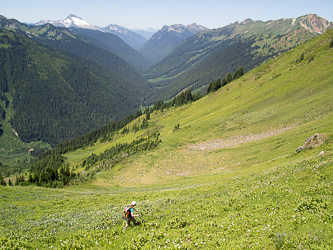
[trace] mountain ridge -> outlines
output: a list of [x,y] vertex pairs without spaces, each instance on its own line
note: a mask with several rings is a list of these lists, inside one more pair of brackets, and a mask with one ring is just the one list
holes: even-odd
[[177,24],[169,26],[166,25],[162,27],[162,29],[158,31],[141,47],[139,51],[147,58],[151,61],[154,62],[158,61],[175,49],[183,40],[194,35],[200,31],[208,29],[200,25],[194,23],[190,25],[185,26],[181,24]]
[[[120,38],[114,34],[88,29],[81,29],[72,28],[72,30],[80,31],[80,33],[87,31],[93,33],[92,37],[89,41],[67,28],[63,27],[57,27],[49,23],[38,26],[24,24],[14,19],[8,19],[0,15],[0,26],[9,29],[14,30],[20,34],[24,35],[39,41],[47,45],[73,53],[99,63],[106,67],[111,67],[118,72],[123,71],[122,75],[128,74],[122,69],[120,69],[120,66],[124,66],[131,75],[134,70],[139,71],[149,63],[139,52],[128,45]],[[103,40],[100,42],[97,38],[101,36],[107,38],[106,42],[112,46],[111,49],[103,44]],[[124,59],[124,62],[120,62],[120,58]],[[125,61],[130,65],[126,66],[125,65]],[[113,62],[117,61],[116,64]],[[130,66],[134,69],[128,67]]]
[[137,29],[139,28],[132,29],[132,31],[142,36],[148,40],[159,30],[149,27],[151,28],[145,29]]
[[102,29],[105,31],[111,33],[118,36],[128,44],[137,50],[147,41],[147,39],[141,35],[126,28],[120,26],[116,24],[110,24]]
[[104,33],[110,33],[115,35],[121,38],[122,40],[133,48],[137,49],[145,43],[147,39],[140,35],[130,30],[115,24],[110,24],[105,27],[99,27],[91,24],[81,18],[71,14],[65,19],[56,21],[50,20],[46,20],[40,21],[34,24],[38,26],[47,24],[48,23],[58,27],[72,28],[81,29],[85,29],[103,32]]
[[[224,54],[225,61],[229,60],[230,65],[225,68],[231,72],[242,66],[248,70],[252,69],[246,65],[244,60],[243,65],[236,65],[232,62],[237,59],[231,56],[238,53],[228,53],[228,47],[234,45],[242,41],[248,41],[252,40],[256,47],[249,45],[243,53],[256,57],[264,52],[268,55],[263,57],[263,62],[285,51],[290,49],[318,36],[318,29],[311,28],[312,26],[320,27],[322,32],[331,27],[333,27],[333,23],[315,15],[311,14],[294,19],[283,19],[265,22],[248,19],[242,22],[236,22],[221,28],[209,30],[203,30],[195,35],[185,39],[171,52],[161,60],[147,67],[143,72],[148,79],[160,88],[160,92],[169,92],[169,95],[160,98],[168,99],[181,90],[189,86],[195,86],[195,88],[200,88],[208,84],[207,80],[214,81],[222,75],[226,75],[228,71],[214,71],[214,63],[212,60],[215,56],[215,60],[224,60],[216,57],[217,53]],[[208,69],[212,78],[202,77],[194,72],[199,71],[203,68]],[[259,61],[255,64],[249,61],[250,65],[256,66],[261,65]],[[307,29],[303,27],[305,22],[309,24]],[[216,62],[217,66],[222,62]],[[170,88],[174,88],[171,92]],[[283,41],[280,40],[283,36]],[[321,27],[319,23],[322,23]]]

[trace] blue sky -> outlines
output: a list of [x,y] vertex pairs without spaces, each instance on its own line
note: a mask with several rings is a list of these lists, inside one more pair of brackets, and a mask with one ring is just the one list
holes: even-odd
[[255,1],[243,0],[234,1],[216,0],[120,0],[116,1],[110,0],[54,0],[50,1],[46,0],[2,0],[0,14],[8,18],[14,18],[21,22],[35,23],[41,20],[64,20],[69,14],[73,14],[92,24],[103,28],[109,24],[116,24],[130,29],[137,28],[144,29],[150,27],[159,29],[164,25],[182,24],[187,25],[193,23],[197,23],[208,28],[217,28],[222,27],[237,21],[242,21],[248,18],[265,21],[283,18],[292,18],[302,16],[308,14],[316,14],[330,21],[333,21],[333,0],[320,0],[316,1],[302,0],[295,0],[263,1],[259,0]]

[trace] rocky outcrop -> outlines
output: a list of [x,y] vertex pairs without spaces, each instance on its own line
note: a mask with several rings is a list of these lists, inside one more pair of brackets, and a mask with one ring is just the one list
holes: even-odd
[[297,148],[295,152],[297,153],[305,149],[312,148],[314,148],[321,145],[322,144],[326,141],[326,137],[324,135],[315,133],[314,135],[306,139],[304,145],[301,146]]

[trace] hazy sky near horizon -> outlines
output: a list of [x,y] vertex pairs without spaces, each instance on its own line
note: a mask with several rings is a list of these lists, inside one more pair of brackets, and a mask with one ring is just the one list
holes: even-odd
[[36,23],[42,20],[64,20],[68,15],[73,14],[96,26],[105,27],[110,24],[116,24],[131,29],[137,28],[144,29],[151,27],[156,29],[160,29],[165,25],[181,24],[185,25],[196,23],[211,29],[222,27],[237,21],[242,21],[247,18],[264,21],[298,17],[308,14],[315,14],[333,22],[333,0],[320,0],[316,1],[304,0],[281,0],[277,1],[257,0],[253,1],[245,0],[232,1],[218,0],[126,0],[119,1],[107,0],[59,0],[55,1],[29,0],[14,0],[8,1],[2,0],[0,15],[10,18],[14,18],[21,22],[32,23]]

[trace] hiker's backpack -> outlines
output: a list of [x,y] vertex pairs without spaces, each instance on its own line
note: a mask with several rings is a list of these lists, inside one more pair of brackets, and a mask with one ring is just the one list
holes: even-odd
[[124,217],[127,219],[131,217],[130,206],[126,206],[124,210]]

